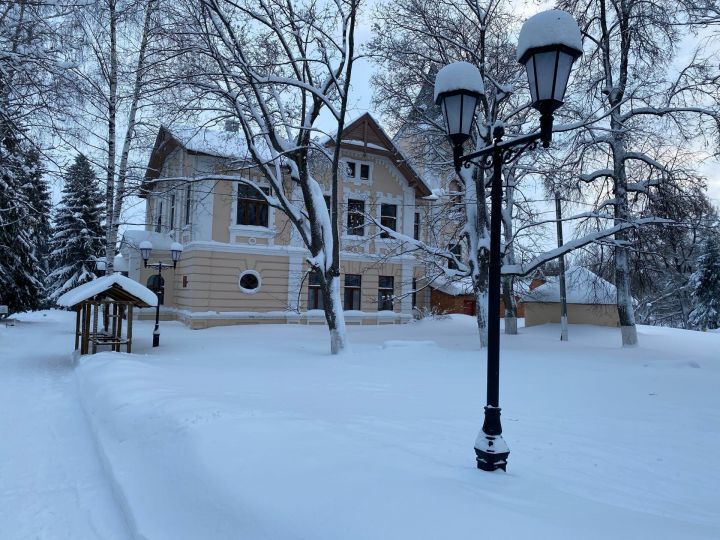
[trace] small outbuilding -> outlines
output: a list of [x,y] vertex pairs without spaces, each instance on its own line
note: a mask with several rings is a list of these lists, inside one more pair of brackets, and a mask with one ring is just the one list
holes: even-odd
[[[569,268],[566,272],[566,297],[569,323],[617,327],[619,322],[616,304],[616,290],[615,286],[585,268],[576,266]],[[523,295],[523,301],[525,309],[525,327],[551,323],[560,323],[560,293],[559,276],[548,277],[544,283],[531,290]]]
[[[124,344],[128,353],[132,351],[132,334],[133,308],[150,307],[156,306],[158,301],[156,294],[137,282],[120,274],[113,274],[98,278],[72,289],[58,298],[57,305],[76,310],[75,350],[79,350],[81,354],[96,353],[99,346],[110,346],[112,351],[119,352]],[[123,320],[127,321],[125,332],[123,332]]]

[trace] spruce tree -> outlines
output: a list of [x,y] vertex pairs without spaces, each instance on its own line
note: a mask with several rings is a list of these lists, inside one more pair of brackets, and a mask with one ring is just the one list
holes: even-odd
[[47,295],[46,282],[50,269],[49,259],[52,230],[50,221],[51,205],[51,199],[49,186],[43,177],[44,172],[41,165],[39,152],[34,149],[26,154],[26,166],[23,172],[23,182],[28,202],[29,213],[28,218],[28,226],[33,254],[37,262],[36,278],[43,283],[43,289],[37,297],[35,308],[44,308],[49,307]]
[[54,300],[67,291],[95,278],[95,259],[102,254],[104,234],[103,224],[104,214],[104,198],[99,188],[97,178],[88,159],[80,153],[76,158],[74,164],[68,168],[64,178],[65,182],[60,203],[56,211],[55,220],[55,228],[51,243],[51,257],[52,271],[48,277],[50,298]]
[[23,311],[37,308],[43,292],[43,286],[38,277],[40,270],[33,243],[32,232],[32,210],[28,198],[27,187],[29,175],[33,170],[33,156],[21,131],[15,126],[5,123],[0,142],[0,304],[8,305],[11,312]]
[[690,314],[690,323],[695,327],[703,330],[720,328],[720,243],[715,235],[711,234],[706,241],[702,255],[698,258],[698,269],[691,277],[690,283],[692,288],[693,310]]

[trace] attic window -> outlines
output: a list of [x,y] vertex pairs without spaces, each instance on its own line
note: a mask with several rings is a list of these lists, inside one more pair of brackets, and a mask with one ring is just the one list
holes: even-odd
[[360,175],[361,179],[369,179],[370,166],[366,164],[361,164],[360,169]]

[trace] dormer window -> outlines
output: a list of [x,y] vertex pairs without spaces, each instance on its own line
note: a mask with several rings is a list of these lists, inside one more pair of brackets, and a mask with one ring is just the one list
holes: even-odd
[[[236,225],[247,225],[264,227],[268,227],[268,203],[261,193],[253,186],[245,184],[238,184],[237,212]],[[265,195],[271,194],[269,188],[260,188]]]

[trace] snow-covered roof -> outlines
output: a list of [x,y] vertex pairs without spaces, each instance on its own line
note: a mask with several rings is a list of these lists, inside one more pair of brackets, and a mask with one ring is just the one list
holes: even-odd
[[134,248],[139,249],[140,244],[145,241],[151,242],[153,250],[159,250],[170,251],[175,242],[173,238],[170,234],[143,230],[126,230],[123,235],[123,242],[128,244]]
[[[128,262],[121,254],[117,254],[114,259],[114,271],[119,272],[125,272],[129,271]],[[101,258],[97,260],[96,266],[98,270],[106,270],[105,258]]]
[[477,67],[467,62],[461,61],[449,64],[445,66],[438,72],[435,80],[434,95],[434,101],[437,102],[438,96],[443,93],[464,89],[476,92],[483,95],[485,92],[483,79]]
[[240,132],[216,130],[187,126],[164,127],[186,150],[213,156],[238,159],[251,159],[247,146],[244,134]]
[[[568,304],[616,304],[616,290],[615,286],[583,267],[574,266],[566,270],[566,299]],[[547,282],[523,295],[523,302],[560,302],[560,295],[559,276],[548,277]]]
[[472,282],[470,277],[465,277],[453,279],[443,275],[441,275],[429,283],[431,287],[444,293],[453,296],[460,296],[470,294],[473,292]]
[[539,13],[527,19],[523,25],[519,36],[516,55],[518,61],[531,49],[555,45],[563,45],[576,50],[581,54],[583,53],[581,33],[576,21],[572,15],[562,10],[547,10]]
[[141,284],[120,274],[113,274],[98,278],[77,287],[67,292],[58,298],[57,304],[64,307],[72,307],[80,303],[97,295],[115,288],[121,289],[126,293],[148,306],[157,306],[157,295]]

